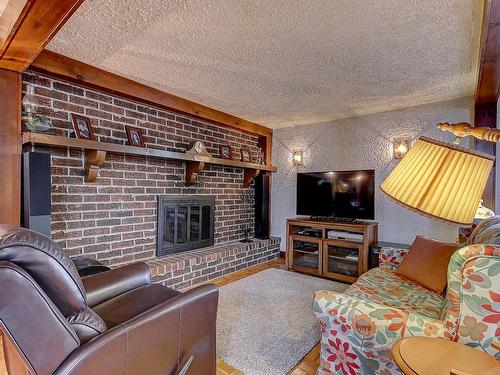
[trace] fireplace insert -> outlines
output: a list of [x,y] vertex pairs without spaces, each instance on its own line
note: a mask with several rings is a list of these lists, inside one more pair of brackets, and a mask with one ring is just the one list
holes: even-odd
[[158,197],[158,225],[157,256],[162,256],[196,249],[213,245],[214,241],[214,220],[215,200],[214,196],[198,195],[193,195],[173,196],[165,195]]

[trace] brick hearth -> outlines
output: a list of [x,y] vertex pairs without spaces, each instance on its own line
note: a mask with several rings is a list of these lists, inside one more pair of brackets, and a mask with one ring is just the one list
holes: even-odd
[[226,244],[154,259],[146,261],[151,270],[154,283],[160,283],[178,289],[185,289],[242,269],[277,258],[279,254],[279,249],[280,239],[276,237],[266,240],[255,240],[251,243],[242,243],[238,242]]

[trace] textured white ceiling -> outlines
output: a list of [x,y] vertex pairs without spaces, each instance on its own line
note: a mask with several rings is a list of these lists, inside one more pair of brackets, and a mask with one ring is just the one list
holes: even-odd
[[8,0],[0,0],[0,17],[2,16],[7,4]]
[[474,94],[476,82],[482,0],[328,0],[244,0],[86,0],[51,42],[48,49],[177,95],[270,127],[277,127],[318,122],[355,116]]

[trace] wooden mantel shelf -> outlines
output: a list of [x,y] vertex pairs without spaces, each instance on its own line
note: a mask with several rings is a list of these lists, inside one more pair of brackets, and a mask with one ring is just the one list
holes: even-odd
[[24,132],[22,136],[22,145],[39,145],[84,150],[86,155],[86,180],[91,182],[96,179],[98,170],[104,161],[107,152],[128,155],[148,157],[170,160],[186,161],[186,183],[189,185],[195,183],[196,179],[192,175],[202,171],[205,164],[211,164],[242,168],[244,169],[244,187],[249,186],[252,180],[262,171],[274,172],[278,169],[274,166],[262,165],[234,160],[188,154],[177,152],[110,143],[94,141],[43,134],[28,132]]

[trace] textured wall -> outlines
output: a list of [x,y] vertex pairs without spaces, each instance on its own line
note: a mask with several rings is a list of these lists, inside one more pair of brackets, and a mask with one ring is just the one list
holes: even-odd
[[[82,151],[42,147],[37,146],[34,150],[51,153],[52,169],[52,236],[71,256],[82,255],[94,257],[112,265],[154,257],[156,248],[157,195],[172,194],[206,194],[215,196],[215,243],[225,243],[243,238],[242,225],[247,222],[253,231],[254,210],[251,204],[241,205],[241,193],[249,191],[243,188],[243,173],[241,169],[211,165],[201,174],[201,183],[191,187],[185,187],[183,162],[108,153],[95,183],[84,182],[84,156]],[[38,108],[36,112],[51,117],[54,127],[50,132],[56,135],[67,136],[72,127],[70,113],[76,113],[90,117],[96,138],[101,141],[123,144],[126,140],[125,124],[142,128],[147,147],[175,151],[183,151],[192,139],[202,139],[212,155],[219,156],[219,144],[231,144],[239,153],[239,147],[246,144],[256,156],[258,138],[192,118],[154,108],[92,90],[82,88],[66,82],[29,72],[23,75],[24,82],[34,85]],[[254,190],[250,187],[250,200]]]
[[[422,135],[452,142],[453,136],[449,133],[445,133],[435,128],[436,122],[446,122],[472,121],[473,99],[468,97],[454,100],[413,107],[360,117],[319,124],[278,129],[274,130],[273,145],[273,162],[278,168],[278,172],[273,175],[272,206],[272,234],[284,238],[285,234],[285,219],[295,215],[296,187],[296,172],[363,169],[376,169],[375,219],[379,222],[379,240],[386,241],[411,243],[417,234],[444,240],[454,240],[458,229],[454,226],[431,220],[402,208],[383,196],[378,187],[398,162],[392,159],[392,138],[408,137],[414,140]],[[294,168],[291,163],[291,154],[292,150],[304,150],[304,166]],[[282,240],[282,249],[286,245]]]

